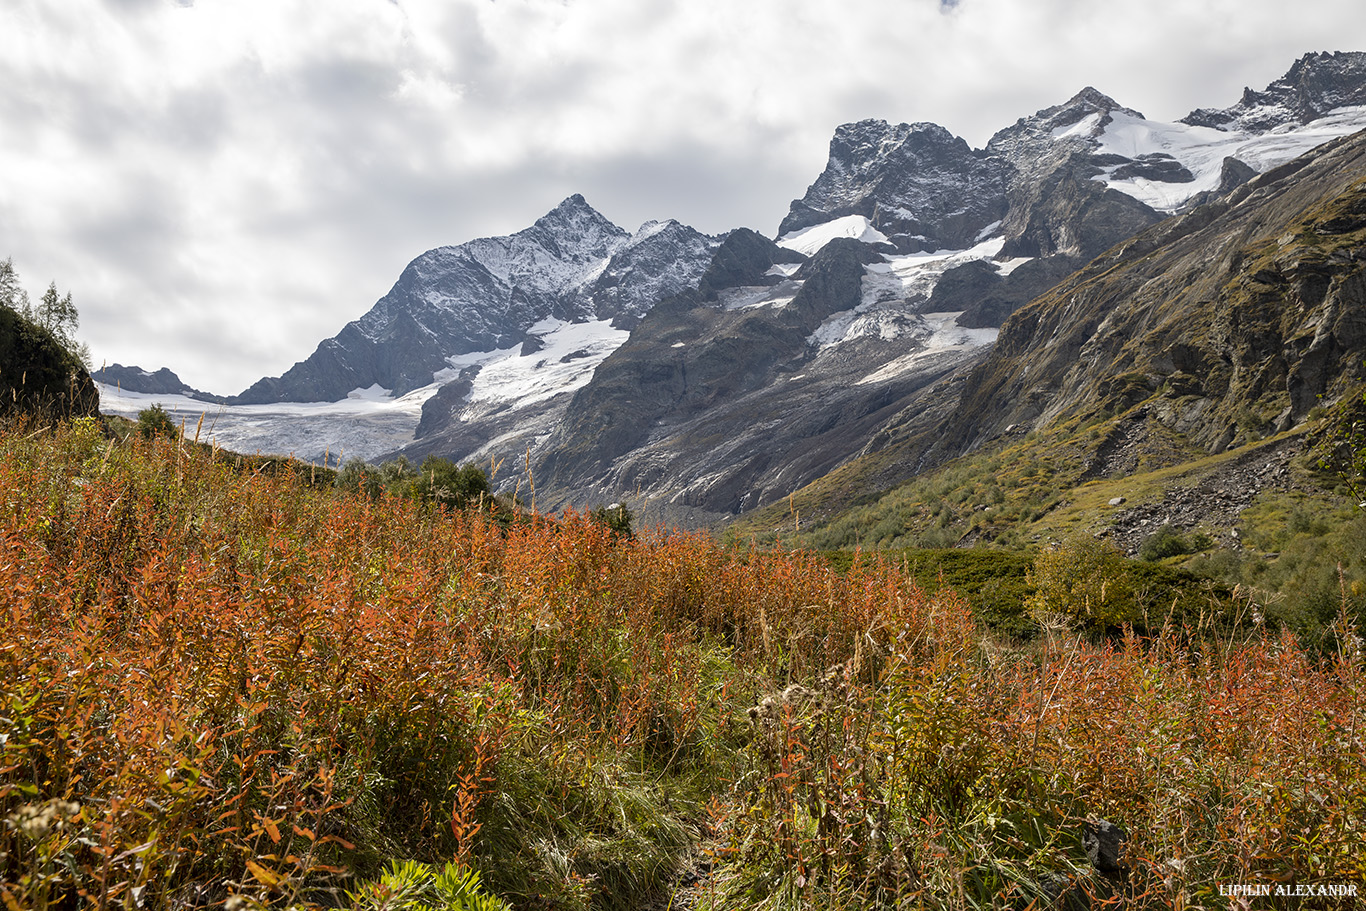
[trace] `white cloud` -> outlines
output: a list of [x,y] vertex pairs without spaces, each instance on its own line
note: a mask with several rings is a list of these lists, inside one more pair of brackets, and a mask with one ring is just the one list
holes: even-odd
[[710,233],[743,224],[769,233],[821,168],[834,126],[863,117],[936,121],[980,147],[994,131],[1089,84],[1156,118],[1173,119],[1195,107],[1231,105],[1246,84],[1261,88],[1307,50],[1366,49],[1366,23],[1355,0],[1301,0],[1292,17],[1274,0],[1161,0],[1139,5],[1091,0],[575,0],[117,0],[0,0],[5,9],[0,48],[0,257],[11,256],[32,291],[53,279],[74,293],[95,357],[174,369],[195,386],[233,393],[264,374],[278,374],[381,297],[409,259],[433,246],[517,230],[575,191],[629,229],[650,218],[676,217]]

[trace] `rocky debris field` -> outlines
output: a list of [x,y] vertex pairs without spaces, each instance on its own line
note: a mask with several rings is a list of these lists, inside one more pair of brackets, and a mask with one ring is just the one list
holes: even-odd
[[1290,461],[1303,447],[1302,439],[1290,439],[1278,444],[1253,448],[1245,455],[1230,461],[1192,483],[1178,483],[1166,489],[1160,500],[1118,506],[1106,535],[1128,555],[1134,555],[1145,540],[1165,525],[1184,533],[1202,525],[1223,546],[1237,548],[1240,544],[1236,527],[1242,514],[1264,489],[1290,490],[1298,487],[1290,467]]

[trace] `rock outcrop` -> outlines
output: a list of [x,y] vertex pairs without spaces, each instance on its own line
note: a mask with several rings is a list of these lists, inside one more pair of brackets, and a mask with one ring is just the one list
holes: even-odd
[[1263,133],[1292,124],[1306,124],[1320,118],[1333,109],[1349,106],[1366,105],[1366,53],[1362,52],[1308,53],[1295,63],[1286,74],[1259,92],[1246,87],[1239,102],[1227,109],[1196,109],[1179,122],[1223,130]]
[[928,123],[890,125],[882,120],[867,120],[838,127],[831,142],[828,165],[801,200],[795,200],[779,228],[780,236],[845,215],[863,215],[902,252],[967,248],[1006,212],[1006,188],[1013,169],[1002,159],[971,149],[966,142],[937,125]]

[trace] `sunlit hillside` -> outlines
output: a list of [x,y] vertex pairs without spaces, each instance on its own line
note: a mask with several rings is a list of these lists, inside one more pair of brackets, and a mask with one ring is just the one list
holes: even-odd
[[[1042,630],[1030,641],[992,632],[949,587],[921,588],[912,565],[860,557],[838,570],[817,553],[725,546],[704,537],[638,529],[633,537],[583,515],[546,516],[480,505],[460,512],[398,496],[334,489],[313,476],[162,438],[111,440],[93,418],[50,428],[11,422],[0,434],[0,894],[6,908],[358,907],[363,908],[1024,908],[1090,900],[1157,908],[1227,907],[1223,884],[1289,885],[1315,894],[1366,883],[1365,657],[1344,616],[1320,651],[1219,599],[1140,635],[1095,627],[1054,599],[1067,566],[1038,559],[1027,605]],[[1103,562],[1080,586],[1127,578],[1124,564]]]

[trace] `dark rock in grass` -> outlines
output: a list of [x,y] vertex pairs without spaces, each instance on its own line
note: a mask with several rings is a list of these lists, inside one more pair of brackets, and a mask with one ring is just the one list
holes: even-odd
[[1048,902],[1047,907],[1072,911],[1084,911],[1091,906],[1086,892],[1077,885],[1071,877],[1061,873],[1054,872],[1045,874],[1040,879],[1038,885],[1039,891]]
[[1082,842],[1091,863],[1097,871],[1108,878],[1121,878],[1126,875],[1127,869],[1122,862],[1123,844],[1128,838],[1127,833],[1119,826],[1104,819],[1092,819],[1086,821],[1083,832]]

